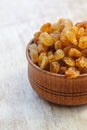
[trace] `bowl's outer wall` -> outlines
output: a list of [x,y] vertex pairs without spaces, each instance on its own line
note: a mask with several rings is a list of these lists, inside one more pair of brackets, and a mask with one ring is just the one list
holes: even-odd
[[51,102],[63,105],[72,105],[70,106],[85,104],[87,103],[87,75],[81,76],[77,77],[79,78],[69,79],[64,76],[60,76],[56,74],[52,74],[48,72],[46,72],[40,69],[32,62],[28,54],[28,50],[27,52],[28,66],[28,74],[29,80],[31,84],[31,85],[38,94],[45,99]]

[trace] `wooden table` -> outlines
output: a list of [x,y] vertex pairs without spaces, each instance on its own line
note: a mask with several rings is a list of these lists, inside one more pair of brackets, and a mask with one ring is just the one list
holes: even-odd
[[27,63],[25,51],[26,50],[26,46],[29,40],[33,37],[33,33],[39,29],[42,24],[49,21],[54,22],[58,20],[59,18],[64,17],[69,18],[75,22],[77,22],[83,20],[87,20],[87,0],[42,0],[7,0],[0,0],[0,130],[87,130],[87,105],[82,106],[78,107],[63,107],[65,106],[54,105],[45,101],[38,96],[31,87],[31,86],[28,81],[27,70]]

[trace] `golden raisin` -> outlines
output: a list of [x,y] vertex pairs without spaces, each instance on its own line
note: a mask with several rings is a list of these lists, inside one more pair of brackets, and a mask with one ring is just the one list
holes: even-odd
[[36,32],[34,35],[34,39],[37,41],[41,33],[42,32]]
[[82,54],[79,50],[75,48],[71,48],[69,51],[69,57],[76,57],[77,58],[81,56]]
[[51,62],[50,65],[50,72],[54,73],[58,73],[59,72],[60,64],[59,63],[55,61],[56,62]]
[[69,57],[64,57],[63,59],[66,64],[70,66],[75,66],[75,62],[74,59],[73,59]]
[[39,53],[43,52],[47,52],[48,47],[43,44],[38,44],[38,47],[37,48]]
[[79,28],[78,32],[76,38],[77,36],[78,41],[80,38],[81,37],[85,35],[85,33],[84,28]]
[[63,49],[65,56],[68,56],[69,51],[72,47],[73,46],[68,46]]
[[79,67],[83,67],[81,68],[86,67],[87,69],[87,58],[83,56],[79,57],[81,58],[76,59],[76,66]]
[[46,67],[48,63],[48,57],[47,56],[43,56],[42,63],[41,61],[40,68],[42,68],[42,69],[46,68]]
[[79,50],[79,47],[74,45],[70,45],[70,46],[65,47],[63,50],[65,54],[65,56],[68,56],[68,54],[71,48],[77,48],[75,49]]
[[55,60],[59,60],[63,58],[64,57],[64,53],[62,49],[58,49],[54,54]]
[[38,51],[35,49],[31,49],[30,52],[30,54],[31,60],[35,63],[39,62],[38,61]]
[[48,57],[48,61],[51,62],[55,61],[54,55],[49,55]]
[[37,46],[34,42],[32,45],[31,43],[28,47],[29,50],[33,49],[37,50]]
[[62,45],[61,41],[59,40],[57,40],[54,44],[54,46],[55,50],[60,49],[61,49]]
[[43,52],[41,53],[40,54],[38,60],[38,65],[40,66],[44,56],[46,56],[46,54],[47,53]]
[[35,63],[41,68],[49,71],[55,73],[64,74],[69,78],[75,78],[81,74],[86,73],[87,73],[87,21],[78,23],[75,25],[73,25],[72,21],[68,19],[61,18],[57,22],[53,24],[49,23],[45,23],[45,24],[41,26],[40,30],[34,34],[34,37],[33,42],[35,43],[30,44],[28,48],[29,50],[31,60]]
[[78,31],[78,27],[76,26],[72,26],[70,29],[71,33],[72,31],[77,37]]
[[71,28],[73,25],[72,21],[68,19],[67,19],[62,18],[58,20],[57,24],[59,24],[59,25],[64,27],[67,28]]
[[60,72],[61,74],[65,74],[65,73],[67,69],[67,67],[63,66],[60,67]]
[[45,32],[41,33],[41,35],[39,37],[40,44],[41,43],[45,45],[45,46],[49,46],[53,45],[53,40],[51,36],[46,32]]
[[77,67],[70,67],[66,70],[65,74],[67,78],[75,78],[79,76],[80,74],[80,72],[75,68]]
[[54,42],[55,42],[60,39],[60,33],[58,32],[54,32],[49,35],[52,37],[52,38]]
[[40,29],[41,32],[45,32],[50,33],[52,32],[51,23],[47,23],[43,25]]
[[48,57],[48,59],[49,63],[55,61],[55,58],[53,54],[52,55],[50,51],[48,55],[47,53]]
[[86,29],[87,27],[87,21],[82,21],[84,22],[80,22],[75,25],[79,28],[83,28]]
[[53,23],[55,24],[52,24],[52,30],[54,31],[58,30],[59,32],[59,27],[57,23]]
[[62,46],[63,48],[68,46],[72,45],[68,39],[67,40],[66,33],[67,29],[66,28],[62,30],[64,31],[61,32],[60,39],[61,43],[62,41]]
[[78,43],[79,48],[84,49],[86,49],[87,47],[87,36],[82,36],[79,40],[79,45]]
[[68,30],[67,32],[66,30],[66,36],[69,41],[75,45],[77,45],[77,43],[78,43],[75,35],[72,31]]

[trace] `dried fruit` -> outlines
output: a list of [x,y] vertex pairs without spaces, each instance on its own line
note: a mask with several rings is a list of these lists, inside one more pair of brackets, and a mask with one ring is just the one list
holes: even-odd
[[30,54],[31,60],[35,63],[39,62],[38,61],[38,51],[35,49],[31,49],[30,52]]
[[55,61],[55,58],[52,52],[50,51],[49,50],[48,55],[47,53],[49,63]]
[[54,44],[54,46],[55,50],[60,49],[61,49],[62,45],[61,41],[59,40],[57,40]]
[[67,28],[71,28],[73,25],[72,21],[68,19],[66,19],[62,18],[58,20],[57,24],[61,26],[63,26],[64,29],[64,27]]
[[38,44],[38,47],[37,48],[39,53],[43,52],[47,52],[48,47],[43,44]]
[[79,45],[78,43],[79,48],[84,49],[86,49],[87,47],[87,36],[84,36],[79,39]]
[[47,53],[44,52],[40,53],[38,60],[38,65],[40,66],[42,62],[44,56],[46,56],[46,54]]
[[70,31],[72,31],[76,36],[78,33],[78,29],[80,29],[76,26],[72,26],[70,29]]
[[63,48],[68,46],[72,45],[71,42],[67,39],[66,34],[66,33],[68,29],[66,28],[65,27],[61,33],[60,38],[61,43],[62,41],[62,46]]
[[73,46],[68,46],[63,49],[65,56],[68,56],[69,51],[72,47]]
[[41,35],[39,37],[40,44],[41,43],[45,45],[45,46],[49,46],[53,45],[53,40],[51,36],[46,32],[45,32],[41,33]]
[[75,68],[77,67],[70,67],[66,70],[65,74],[67,78],[75,78],[79,76],[80,74],[80,72]]
[[79,67],[85,68],[83,67],[87,68],[87,58],[83,56],[79,57],[81,58],[76,59],[76,66]]
[[75,25],[79,28],[83,28],[86,29],[87,27],[87,21],[82,21],[84,22],[80,22]]
[[30,50],[34,49],[37,50],[37,46],[34,42],[33,44],[30,44],[28,48]]
[[84,36],[85,34],[84,28],[79,28],[77,34],[77,36],[76,36],[79,41],[80,37]]
[[75,35],[72,31],[68,30],[67,32],[66,30],[66,36],[69,41],[75,45],[77,45],[77,43],[78,43]]
[[51,23],[47,23],[43,25],[40,29],[41,32],[45,32],[50,33],[52,32]]
[[58,73],[60,66],[61,65],[57,62],[51,62],[50,65],[50,72],[54,73]]
[[75,62],[74,59],[73,59],[69,57],[64,57],[63,59],[66,64],[70,66],[75,66]]
[[81,74],[87,73],[87,21],[78,23],[75,25],[73,25],[72,21],[68,19],[61,18],[57,22],[53,24],[49,23],[45,23],[45,24],[41,26],[40,30],[34,34],[34,36],[33,43],[29,45],[29,53],[31,60],[35,63],[42,69],[44,69],[53,73],[65,74],[67,78],[75,78],[79,76]]
[[42,68],[42,69],[46,68],[46,67],[48,63],[48,57],[47,56],[43,56],[42,63],[41,61],[40,68]]
[[54,54],[55,60],[59,60],[63,58],[64,57],[64,53],[62,49],[58,49]]
[[57,30],[59,31],[59,27],[57,23],[54,23],[52,26],[52,28],[53,32]]
[[67,67],[63,66],[60,67],[60,72],[61,74],[65,74],[65,73],[67,69]]
[[42,32],[36,32],[34,35],[34,40],[36,40],[37,41],[41,33]]
[[82,54],[79,50],[75,48],[71,48],[69,51],[69,57],[76,57],[77,58],[81,56]]
[[52,38],[54,42],[55,42],[60,39],[60,32],[58,31],[56,31],[50,34],[50,35]]

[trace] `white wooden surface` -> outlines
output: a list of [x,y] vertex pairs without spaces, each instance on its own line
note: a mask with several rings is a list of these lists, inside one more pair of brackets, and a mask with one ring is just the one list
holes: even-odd
[[41,25],[45,22],[51,21],[54,22],[61,17],[64,17],[72,19],[75,23],[81,20],[87,20],[87,0],[32,0],[0,0],[0,130],[87,130],[87,105],[82,106],[78,107],[67,107],[56,105],[54,105],[45,101],[38,96],[33,90],[30,85],[28,81],[27,70],[27,62],[25,52],[28,41],[33,37],[33,33],[38,30]]

